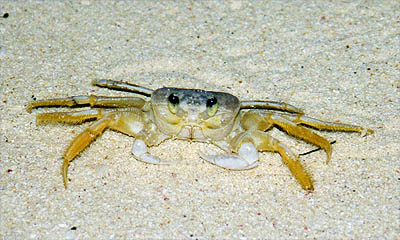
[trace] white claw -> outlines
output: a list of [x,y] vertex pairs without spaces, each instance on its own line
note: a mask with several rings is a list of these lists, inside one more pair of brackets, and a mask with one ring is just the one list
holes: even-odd
[[143,155],[143,154],[148,152],[147,146],[146,145],[143,140],[136,140],[133,145],[132,152],[135,156],[139,156]]
[[169,162],[163,161],[157,157],[154,156],[149,153],[148,154],[148,149],[144,141],[139,139],[134,142],[132,150],[132,153],[137,160],[147,163],[154,164],[169,164]]
[[231,155],[207,155],[200,152],[199,154],[201,158],[218,166],[229,169],[236,170],[244,170],[253,168],[258,166],[258,152],[254,145],[250,143],[243,143],[240,148],[237,155],[229,154]]
[[239,156],[240,156],[244,159],[245,159],[250,163],[248,164],[252,164],[258,161],[258,151],[255,146],[251,143],[243,143],[239,149],[238,152]]

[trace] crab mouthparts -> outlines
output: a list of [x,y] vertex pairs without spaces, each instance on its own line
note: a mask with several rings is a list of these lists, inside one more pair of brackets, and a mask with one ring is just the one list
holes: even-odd
[[205,137],[200,127],[191,125],[184,125],[178,135],[179,138],[193,140],[204,140],[205,138]]

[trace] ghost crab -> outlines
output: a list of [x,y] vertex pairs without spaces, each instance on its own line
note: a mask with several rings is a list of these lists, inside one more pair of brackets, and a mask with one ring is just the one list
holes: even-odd
[[[304,115],[303,111],[291,105],[282,102],[266,101],[241,101],[236,97],[228,93],[208,91],[196,89],[168,88],[161,88],[154,91],[138,85],[109,80],[93,80],[92,85],[130,92],[150,97],[150,101],[135,97],[77,96],[72,97],[34,101],[30,102],[27,108],[28,113],[34,108],[55,106],[74,107],[90,106],[90,109],[71,112],[60,112],[42,113],[37,115],[37,124],[48,122],[58,122],[72,124],[80,124],[87,121],[95,121],[72,141],[65,153],[62,168],[62,175],[65,188],[67,188],[67,175],[69,163],[84,149],[107,129],[118,131],[135,138],[132,153],[137,160],[153,164],[164,164],[168,163],[149,153],[147,148],[159,144],[168,139],[178,139],[211,143],[223,150],[226,154],[209,154],[200,153],[201,158],[223,168],[234,170],[242,170],[254,168],[259,164],[258,151],[278,152],[283,160],[303,189],[310,191],[314,189],[312,179],[295,154],[286,146],[278,140],[268,135],[266,131],[275,126],[296,137],[320,147],[326,152],[328,162],[331,157],[332,149],[330,141],[303,126],[321,130],[355,132],[371,134],[372,130],[353,125],[321,121]],[[250,109],[262,109],[264,113],[257,112]]]

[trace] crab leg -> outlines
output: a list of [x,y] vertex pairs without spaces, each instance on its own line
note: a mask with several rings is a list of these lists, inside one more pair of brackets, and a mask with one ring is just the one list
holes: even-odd
[[266,133],[258,130],[250,131],[251,138],[254,144],[259,151],[277,152],[281,155],[283,162],[287,165],[289,169],[296,179],[300,184],[304,190],[313,191],[314,189],[311,177],[310,176],[307,171],[306,171],[297,157],[290,149],[279,141],[270,136]]
[[313,118],[302,115],[284,114],[279,114],[284,117],[297,124],[300,124],[308,126],[315,128],[319,130],[342,131],[349,132],[357,132],[361,133],[365,132],[367,134],[372,134],[373,130],[354,125],[340,123],[330,122],[323,121]]
[[44,123],[51,122],[55,122],[73,124],[79,124],[83,122],[93,120],[100,119],[106,111],[101,109],[88,109],[90,110],[86,110],[74,112],[60,112],[42,113],[37,115],[36,118],[36,124],[38,125]]
[[267,109],[283,111],[297,113],[302,113],[304,112],[300,109],[292,105],[286,104],[288,103],[273,101],[241,101],[241,105],[240,108],[243,109]]
[[331,158],[332,151],[332,147],[329,141],[321,136],[306,128],[298,125],[295,123],[283,117],[276,114],[268,114],[265,119],[268,121],[273,123],[273,125],[278,126],[291,135],[304,140],[317,146],[325,150],[325,151],[327,155],[327,162],[329,162]]
[[60,106],[71,107],[89,105],[92,107],[133,107],[140,108],[145,105],[146,101],[140,98],[134,97],[112,97],[89,95],[91,96],[75,96],[66,98],[50,99],[34,101],[30,102],[27,108],[27,112],[31,112],[33,108],[44,107]]
[[[101,110],[93,109],[92,115],[88,114],[88,118],[100,118],[91,125],[83,132],[76,137],[71,143],[64,156],[64,161],[62,170],[64,185],[67,188],[67,175],[69,163],[84,149],[93,141],[104,132],[107,128],[113,130],[117,131],[136,138],[132,151],[136,159],[147,163],[158,164],[170,164],[170,162],[163,161],[149,153],[146,145],[156,145],[163,141],[169,137],[151,129],[145,124],[145,115],[141,110],[134,108],[123,111],[115,110],[101,113]],[[91,109],[87,111],[78,112],[75,114],[81,114],[90,113]],[[96,115],[96,111],[99,111],[98,115]]]
[[153,90],[148,88],[143,87],[135,84],[125,83],[120,81],[116,81],[107,79],[102,79],[98,80],[94,80],[92,81],[92,85],[112,89],[126,91],[136,93],[147,96],[150,96],[153,92]]
[[327,161],[329,161],[331,157],[332,149],[331,145],[328,140],[324,138],[310,130],[304,127],[300,126],[286,118],[278,114],[274,113],[267,114],[265,117],[253,112],[247,112],[242,118],[241,123],[242,127],[246,130],[258,130],[265,131],[269,129],[273,126],[277,126],[279,127],[288,133],[298,138],[302,139],[319,147],[325,150],[327,154]]
[[[128,111],[113,111],[109,112],[96,121],[85,130],[76,137],[71,143],[64,155],[64,160],[62,170],[63,179],[65,187],[67,187],[67,176],[69,163],[82,151],[92,142],[104,132],[108,128],[121,132],[130,136],[137,137],[145,137],[140,135],[140,134],[144,128],[143,112],[137,109],[133,108]],[[87,111],[78,112],[78,114],[83,112]],[[95,117],[95,112],[92,116]]]
[[67,176],[69,164],[77,155],[93,141],[100,135],[104,132],[105,129],[109,126],[113,119],[109,117],[105,117],[95,122],[89,127],[84,131],[77,136],[71,143],[64,155],[64,160],[62,168],[62,172],[63,180],[65,188],[67,188]]
[[[286,146],[279,141],[270,136],[262,130],[258,130],[253,128],[234,137],[231,141],[231,146],[233,150],[239,149],[245,144],[251,143],[256,149],[256,151],[261,151],[278,152],[281,156],[283,161],[288,167],[291,172],[304,190],[313,191],[313,185],[312,180],[310,176],[304,168],[301,163],[298,159],[296,155]],[[256,116],[261,116],[257,114]]]

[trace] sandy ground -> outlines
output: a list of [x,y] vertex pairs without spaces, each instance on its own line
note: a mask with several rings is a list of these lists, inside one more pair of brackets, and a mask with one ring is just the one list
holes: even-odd
[[[400,137],[400,79],[399,68],[400,22],[400,5],[398,1],[252,1],[186,1],[131,1],[99,3],[84,0],[63,2],[49,1],[0,1],[0,204],[0,239],[17,239],[95,238],[100,239],[123,238],[261,238],[399,239],[400,178],[399,155]],[[74,126],[58,124],[35,125],[35,114],[58,109],[39,109],[30,114],[25,111],[29,100],[87,94],[110,95],[130,95],[91,86],[91,79],[108,78],[136,83],[154,89],[164,86],[196,88],[229,92],[243,99],[264,99],[284,101],[304,109],[308,115],[326,120],[352,123],[372,128],[376,133],[364,137],[354,133],[320,132],[331,141],[336,140],[331,163],[325,164],[325,153],[320,151],[300,158],[315,180],[315,192],[307,193],[301,189],[276,153],[260,153],[261,165],[253,170],[237,172],[222,169],[201,160],[197,154],[209,145],[179,141],[168,141],[152,149],[152,153],[164,159],[179,162],[170,166],[154,166],[135,161],[130,152],[133,138],[108,130],[70,165],[68,190],[64,190],[60,170],[63,153],[71,140],[89,124]],[[298,154],[315,148],[274,129],[271,134],[288,145]]]

